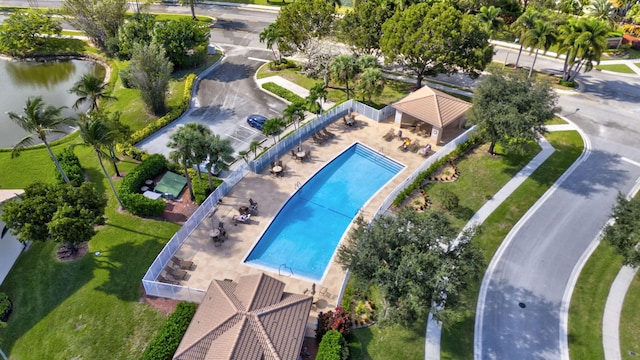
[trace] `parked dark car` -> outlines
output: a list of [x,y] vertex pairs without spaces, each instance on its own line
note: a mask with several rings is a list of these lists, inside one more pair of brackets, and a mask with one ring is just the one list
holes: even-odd
[[247,122],[250,126],[259,130],[263,130],[262,129],[263,124],[267,121],[267,118],[261,115],[256,114],[252,114],[247,117]]

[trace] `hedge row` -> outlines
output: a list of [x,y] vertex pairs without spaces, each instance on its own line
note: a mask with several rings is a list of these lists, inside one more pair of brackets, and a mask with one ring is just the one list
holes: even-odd
[[182,115],[188,108],[191,98],[191,92],[195,78],[195,74],[189,74],[185,81],[185,87],[182,101],[178,106],[174,107],[165,115],[152,122],[144,128],[136,131],[132,135],[130,141],[133,144],[137,143],[156,132]]
[[167,169],[167,161],[162,154],[154,154],[144,160],[132,171],[127,174],[123,179],[118,189],[118,193],[122,201],[125,208],[135,215],[140,216],[162,216],[165,207],[165,203],[163,199],[152,200],[145,197],[139,193],[139,189],[143,186],[146,180],[153,178]]
[[472,137],[472,138],[461,144],[454,150],[451,153],[436,161],[426,170],[422,172],[416,177],[414,181],[401,191],[396,198],[393,203],[394,206],[400,206],[405,199],[414,191],[419,188],[421,184],[444,164],[456,158],[467,151],[473,146],[477,144],[478,140],[476,137]]
[[345,340],[342,334],[335,330],[329,330],[322,338],[322,340],[319,345],[316,360],[345,360],[349,359],[349,349]]
[[142,360],[171,360],[181,341],[195,313],[197,305],[193,303],[182,302],[177,305],[176,310],[170,315],[165,323],[153,340],[148,345],[142,357]]
[[[65,148],[62,152],[56,155],[61,167],[67,176],[72,186],[77,187],[81,185],[84,181],[84,171],[82,167],[79,159],[71,148]],[[55,176],[57,180],[61,184],[65,182],[61,174],[56,167],[55,172]]]
[[272,82],[267,82],[262,84],[262,88],[292,103],[306,103],[305,99],[294,93]]

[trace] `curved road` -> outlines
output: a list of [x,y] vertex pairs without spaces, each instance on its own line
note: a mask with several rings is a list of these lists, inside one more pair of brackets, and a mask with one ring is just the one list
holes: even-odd
[[[618,192],[628,193],[640,176],[640,151],[638,144],[640,125],[631,115],[640,111],[640,82],[635,78],[597,72],[581,75],[586,90],[581,94],[560,96],[561,113],[576,123],[584,132],[590,145],[581,161],[557,188],[552,189],[512,231],[492,261],[484,280],[476,318],[475,359],[568,359],[566,324],[568,307],[573,284],[579,271],[580,259],[590,247],[608,218]],[[536,68],[560,69],[556,59],[539,59]]]

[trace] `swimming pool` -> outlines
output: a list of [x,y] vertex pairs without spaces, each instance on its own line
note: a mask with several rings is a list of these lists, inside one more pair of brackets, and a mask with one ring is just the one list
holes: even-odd
[[326,165],[299,189],[287,202],[279,212],[245,260],[246,264],[255,265],[290,275],[320,281],[344,232],[356,216],[359,210],[375,193],[405,167],[357,142]]

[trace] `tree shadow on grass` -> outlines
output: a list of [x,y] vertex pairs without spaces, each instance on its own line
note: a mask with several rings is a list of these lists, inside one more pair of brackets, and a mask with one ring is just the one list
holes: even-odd
[[352,334],[348,335],[346,339],[349,346],[350,354],[350,358],[356,360],[360,360],[371,359],[371,356],[368,351],[367,348],[374,336],[370,328],[371,327],[366,327],[353,330]]

